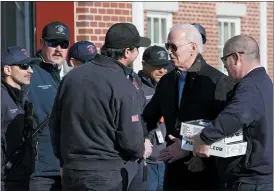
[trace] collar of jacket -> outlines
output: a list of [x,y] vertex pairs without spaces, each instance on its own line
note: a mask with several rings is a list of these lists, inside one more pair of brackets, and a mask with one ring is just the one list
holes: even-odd
[[20,89],[13,87],[7,83],[5,79],[2,76],[1,81],[1,82],[7,90],[9,94],[14,101],[17,105],[20,104],[23,106],[23,104],[25,100],[25,93],[23,89],[24,88]]
[[[201,54],[198,54],[195,60],[194,61],[194,62],[191,67],[186,71],[188,72],[199,72],[201,70],[202,66],[202,62],[205,62]],[[183,73],[178,69],[177,68],[175,69],[178,74],[179,74]]]
[[41,53],[41,50],[37,52],[36,56],[40,58],[41,58],[42,62],[39,63],[39,66],[45,70],[49,72],[56,72],[60,73],[62,68],[59,69],[58,65],[56,64],[54,64],[50,62],[46,62],[43,57]]
[[91,60],[90,62],[98,65],[108,67],[108,68],[119,69],[123,71],[125,75],[125,76],[132,75],[133,75],[133,69],[130,67],[125,66],[120,62],[113,58],[98,54],[97,54],[94,59],[95,60]]
[[157,82],[153,80],[146,75],[145,74],[141,69],[138,73],[138,75],[141,79],[144,84],[152,88],[156,88],[157,84]]

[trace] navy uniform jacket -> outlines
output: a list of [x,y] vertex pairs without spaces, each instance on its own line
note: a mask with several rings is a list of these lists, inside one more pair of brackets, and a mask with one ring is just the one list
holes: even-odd
[[[165,148],[166,148],[166,142],[162,143],[159,143],[157,139],[156,130],[156,129],[152,131],[151,131],[148,136],[151,141],[153,145],[152,149],[152,153],[147,160],[148,163],[163,163],[163,162],[158,160],[157,157],[158,159],[161,150]],[[153,96],[154,95],[157,83],[155,83],[142,72],[144,71],[139,71],[138,76],[141,78],[142,82],[142,88],[146,99],[146,103],[147,105]],[[158,127],[157,129],[161,131],[163,137],[165,140],[166,132],[166,128],[164,123],[160,122],[158,123]]]
[[[1,166],[9,159],[11,155],[13,155],[16,149],[19,145],[21,141],[22,133],[25,126],[25,116],[24,118],[25,113],[24,106],[27,101],[27,97],[23,90],[20,90],[9,85],[2,78],[1,87]],[[24,155],[23,160],[21,159],[17,165],[11,171],[6,180],[20,181],[18,180],[27,180],[33,171],[34,163],[34,159],[33,146],[31,141],[26,146],[24,152],[23,150]],[[32,129],[29,130],[32,131]]]
[[[143,114],[143,118],[146,123],[146,127],[150,130],[157,128],[157,123],[162,115],[164,117],[167,133],[180,138],[180,123],[176,123],[177,121],[181,122],[199,119],[214,120],[222,110],[224,107],[228,92],[232,89],[233,85],[229,80],[227,76],[211,66],[207,64],[201,55],[198,55],[194,63],[187,73],[181,101],[179,109],[178,106],[178,77],[176,69],[162,77],[158,84],[154,95],[146,107]],[[168,190],[188,190],[211,189],[215,189],[218,183],[218,177],[214,157],[210,157],[209,159],[203,159],[206,166],[205,170],[201,172],[192,172],[188,171],[188,166],[184,162],[189,161],[192,156],[190,156],[166,165],[164,188]],[[173,143],[171,140],[167,139],[167,146]],[[196,180],[200,180],[198,185]]]
[[[34,105],[34,113],[35,125],[39,124],[44,121],[46,117],[50,115],[52,108],[54,100],[60,81],[59,71],[53,64],[41,62],[36,64],[32,66],[33,72],[29,89],[29,93],[28,95],[30,100]],[[35,166],[35,176],[60,176],[60,166],[59,161],[54,155],[50,136],[49,127],[47,126],[43,131],[41,135],[37,138],[37,153],[38,155]]]
[[247,150],[245,155],[222,159],[218,159],[218,165],[225,182],[228,184],[238,181],[251,184],[266,184],[273,183],[273,84],[263,67],[259,67],[248,73],[240,82],[236,84],[233,90],[232,95],[223,111],[219,115],[212,125],[213,128],[205,128],[200,135],[202,140],[207,144],[211,144],[216,141],[232,134],[242,128],[243,128],[244,141],[248,141]]

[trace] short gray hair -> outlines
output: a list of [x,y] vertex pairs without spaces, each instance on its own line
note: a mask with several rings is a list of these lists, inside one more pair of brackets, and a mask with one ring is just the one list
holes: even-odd
[[197,29],[197,28],[190,24],[177,24],[173,26],[170,30],[171,31],[178,29],[183,29],[187,31],[186,33],[185,40],[189,40],[187,41],[193,42],[197,44],[199,53],[202,54],[203,52],[203,44],[202,37],[201,35]]

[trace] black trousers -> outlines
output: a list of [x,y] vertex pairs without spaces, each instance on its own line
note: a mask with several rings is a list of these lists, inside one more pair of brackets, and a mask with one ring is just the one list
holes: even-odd
[[30,191],[62,191],[61,180],[61,176],[32,176],[30,182]]
[[9,181],[1,181],[1,191],[28,191],[29,189],[29,180],[15,181],[7,180]]
[[123,185],[121,171],[111,171],[113,170],[100,171],[80,170],[68,169],[64,168],[63,170],[63,174],[62,181],[63,191],[117,191],[122,191],[123,189]]
[[138,163],[136,162],[127,162],[125,166],[125,167],[127,174],[127,180],[126,180],[128,188],[127,190],[130,191],[144,191],[146,186],[146,183],[143,178],[144,178],[143,169],[143,162]]
[[[168,191],[175,190],[196,190],[194,191],[203,190],[219,190],[220,186],[220,183],[217,172],[217,170],[214,174],[213,171],[207,171],[205,170],[201,172],[192,172],[188,171],[188,166],[184,164],[184,160],[179,160],[170,164],[166,164],[165,174],[164,179],[164,190]],[[207,167],[207,169],[211,169],[213,168]]]

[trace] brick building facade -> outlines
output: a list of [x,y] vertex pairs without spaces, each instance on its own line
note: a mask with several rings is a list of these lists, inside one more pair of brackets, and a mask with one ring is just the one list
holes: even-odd
[[[159,18],[170,17],[172,18],[171,25],[181,23],[200,23],[206,28],[207,34],[207,42],[205,46],[204,56],[208,63],[221,70],[219,57],[220,57],[219,51],[221,51],[220,36],[219,32],[222,19],[224,19],[224,26],[230,23],[230,27],[239,28],[235,35],[238,33],[249,35],[253,37],[260,43],[260,2],[205,2],[144,2],[143,9],[144,25],[144,35],[151,37],[148,33],[148,21],[150,13],[156,22],[157,16],[153,16],[159,14]],[[75,2],[75,40],[89,40],[95,43],[98,48],[102,46],[107,29],[114,23],[119,22],[132,22],[133,13],[132,8],[132,2]],[[273,76],[273,3],[267,2],[267,57],[267,63],[268,72],[271,77]],[[238,13],[229,15],[224,8],[226,8]],[[173,3],[173,7],[169,5]],[[161,44],[161,42],[153,44]],[[168,34],[168,31],[164,33]]]
[[[152,40],[152,44],[164,46],[170,27],[175,24],[182,23],[199,23],[203,25],[207,32],[207,40],[203,54],[208,63],[226,73],[219,58],[222,56],[222,49],[226,40],[235,35],[240,34],[246,34],[255,38],[260,45],[261,51],[261,62],[267,69],[269,74],[273,79],[273,2],[173,2],[85,2],[75,2],[71,1],[65,2],[39,2],[8,1],[1,3],[1,48],[4,49],[9,46],[19,45],[26,48],[32,56],[39,47],[42,30],[46,23],[58,20],[64,22],[70,27],[71,33],[71,44],[80,40],[88,40],[94,42],[98,49],[102,46],[107,31],[110,26],[117,22],[131,22],[137,27],[141,35],[147,36]],[[141,59],[144,48],[139,49],[140,54],[133,66],[136,71],[142,68]],[[24,15],[24,17],[18,17],[18,15]]]

